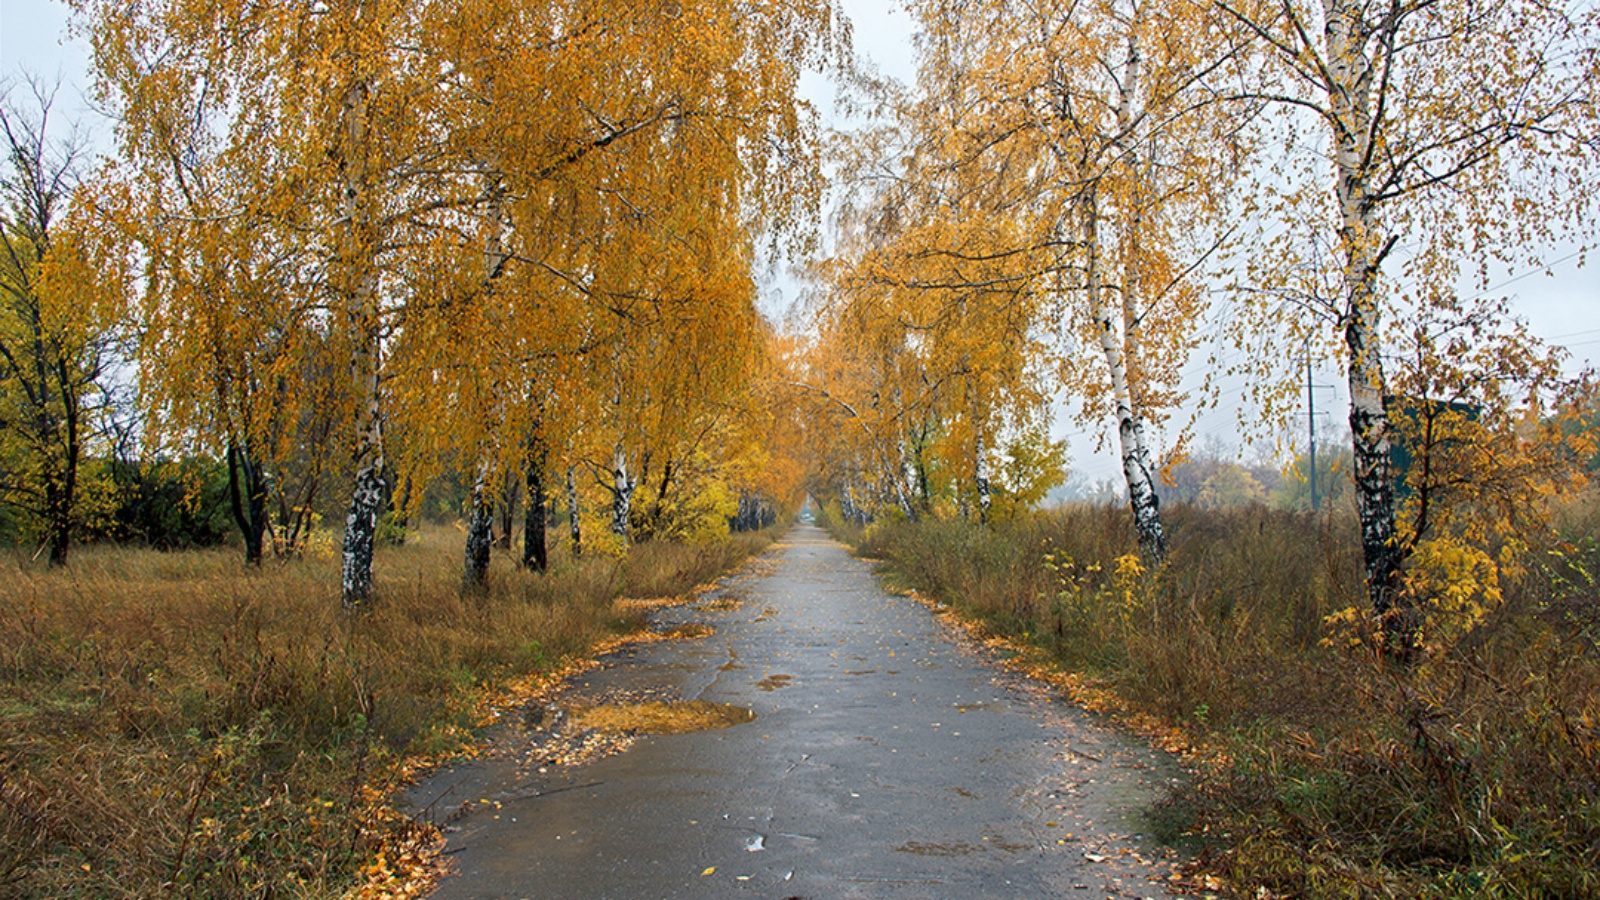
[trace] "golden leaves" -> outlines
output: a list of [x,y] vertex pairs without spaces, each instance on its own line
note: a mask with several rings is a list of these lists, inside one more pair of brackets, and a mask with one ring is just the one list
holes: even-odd
[[[810,122],[793,114],[799,59],[814,60],[831,43],[829,7],[822,3],[664,3],[648,9],[607,0],[446,4],[407,0],[266,7],[230,0],[138,6],[79,0],[97,42],[102,89],[123,113],[120,228],[148,263],[141,309],[151,403],[174,435],[214,445],[241,440],[294,453],[308,408],[347,420],[385,408],[396,455],[419,474],[484,462],[494,474],[518,468],[527,433],[538,431],[569,462],[623,439],[638,453],[685,461],[745,387],[760,347],[749,267],[756,233],[798,233],[802,223],[788,210],[813,207],[818,186]],[[344,384],[350,364],[369,373]]]
[[[892,125],[858,139],[848,172],[860,173],[862,188],[850,198],[840,256],[825,267],[831,293],[818,349],[854,380],[829,383],[830,395],[847,399],[862,427],[840,432],[874,436],[857,453],[856,469],[877,470],[871,481],[893,486],[908,451],[924,485],[928,468],[975,483],[1004,438],[1024,439],[1059,383],[1079,401],[1083,419],[1108,422],[1113,409],[1132,409],[1135,421],[1156,420],[1181,399],[1174,390],[1207,306],[1196,273],[1225,240],[1224,200],[1235,138],[1212,114],[1197,76],[1226,52],[1199,44],[1213,11],[1184,4],[1044,4],[997,13],[995,8],[930,2],[911,5],[925,33],[918,93],[904,98],[885,93],[877,100],[892,109]],[[922,452],[932,449],[939,465],[925,467]]]

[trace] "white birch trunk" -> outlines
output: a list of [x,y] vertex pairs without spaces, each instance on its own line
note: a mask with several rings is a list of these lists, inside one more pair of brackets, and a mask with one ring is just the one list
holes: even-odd
[[569,465],[566,471],[566,490],[569,515],[569,529],[571,544],[571,554],[574,559],[582,556],[582,536],[580,504],[574,466]]
[[1097,201],[1092,187],[1078,200],[1081,236],[1086,253],[1086,292],[1099,343],[1107,364],[1118,431],[1120,457],[1141,550],[1148,558],[1159,562],[1164,557],[1166,549],[1143,420],[1134,407],[1124,353],[1121,318],[1107,301],[1102,283]]
[[613,459],[613,499],[611,531],[625,539],[629,537],[629,525],[632,495],[635,487],[635,483],[629,472],[628,461],[624,448],[620,442],[614,446]]
[[[470,501],[469,521],[464,558],[463,585],[469,592],[487,589],[493,535],[494,501],[487,483],[494,466],[496,432],[491,430],[480,447]],[[501,276],[508,258],[504,237],[507,221],[504,205],[504,188],[498,175],[492,175],[488,188],[490,228],[485,244],[483,290],[480,302],[494,303],[494,289]],[[491,428],[503,420],[501,401],[497,398],[490,416]]]
[[984,438],[981,425],[975,422],[974,477],[977,496],[977,503],[980,525],[987,525],[992,505],[990,478]]
[[342,549],[342,602],[346,608],[356,608],[371,599],[372,569],[376,525],[383,498],[385,458],[380,387],[380,310],[378,305],[376,216],[367,166],[369,105],[368,86],[359,81],[348,89],[342,105],[341,213],[334,284],[341,297],[352,342],[350,375],[357,400],[353,454],[355,476]]
[[486,590],[493,537],[494,504],[489,486],[490,467],[487,459],[483,459],[478,466],[471,491],[469,519],[465,551],[463,586],[470,591]]
[[896,459],[892,482],[897,504],[908,521],[916,521],[915,510],[910,500],[910,493],[907,489],[909,481],[915,476],[910,464],[904,431],[905,416],[901,392],[897,386],[893,394],[897,422],[902,423],[896,445]]
[[1341,218],[1340,236],[1342,257],[1341,288],[1345,312],[1344,339],[1350,356],[1348,378],[1356,489],[1368,594],[1375,613],[1383,619],[1391,651],[1405,658],[1411,653],[1417,625],[1413,611],[1402,607],[1398,586],[1402,558],[1395,536],[1395,515],[1385,397],[1386,379],[1383,364],[1377,283],[1384,239],[1367,179],[1368,157],[1371,151],[1373,67],[1366,50],[1362,7],[1351,0],[1325,0],[1326,86],[1334,125],[1335,191]]
[[897,444],[897,464],[893,479],[896,501],[907,520],[912,522],[916,521],[915,509],[910,499],[910,493],[907,489],[908,481],[914,478],[914,471],[910,462],[905,440],[901,438]]

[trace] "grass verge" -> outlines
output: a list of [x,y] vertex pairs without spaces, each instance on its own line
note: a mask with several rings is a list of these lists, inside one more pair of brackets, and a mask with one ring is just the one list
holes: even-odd
[[404,894],[407,856],[415,857],[431,835],[389,808],[386,801],[417,761],[470,748],[488,695],[519,678],[556,672],[567,661],[640,625],[651,605],[617,601],[685,594],[729,570],[772,540],[772,534],[740,535],[714,545],[642,544],[621,558],[556,558],[545,576],[521,571],[497,555],[488,593],[464,596],[460,590],[460,535],[440,528],[379,554],[376,604],[357,615],[339,610],[337,559],[308,560],[244,571],[236,551],[168,553],[107,547],[83,548],[67,570],[48,571],[19,557],[0,560],[0,895],[31,897],[324,897]]
[[1422,664],[1402,670],[1374,653],[1362,609],[1361,565],[1354,521],[1253,509],[1217,511],[1177,508],[1167,512],[1173,547],[1165,565],[1147,571],[1135,554],[1130,522],[1121,510],[1083,506],[986,529],[960,522],[881,525],[862,533],[840,532],[864,556],[884,559],[889,578],[957,609],[1095,706],[1132,719],[1192,751],[1197,779],[1159,811],[1171,838],[1184,834],[1199,850],[1198,864],[1223,892],[1241,898],[1590,898],[1600,896],[1600,593],[1600,518],[1592,498],[1569,509],[1562,538],[1529,553],[1534,564],[1501,581],[1498,601],[1473,610],[1469,621],[1452,621],[1446,605],[1430,611],[1437,640]]

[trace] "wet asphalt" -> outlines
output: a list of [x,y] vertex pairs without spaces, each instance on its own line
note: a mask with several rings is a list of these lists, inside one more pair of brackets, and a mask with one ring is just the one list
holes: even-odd
[[952,637],[921,602],[884,592],[870,568],[816,526],[799,524],[760,558],[693,605],[664,611],[663,625],[701,622],[716,629],[710,637],[641,645],[572,680],[561,703],[625,698],[709,700],[753,709],[755,721],[718,730],[640,738],[628,751],[578,766],[536,766],[522,749],[540,737],[539,713],[502,728],[486,758],[437,772],[408,794],[415,809],[445,826],[453,872],[437,887],[434,898],[845,898],[1166,897],[1172,855],[1145,838],[1141,813],[1180,773],[1171,759],[995,664],[982,650]]

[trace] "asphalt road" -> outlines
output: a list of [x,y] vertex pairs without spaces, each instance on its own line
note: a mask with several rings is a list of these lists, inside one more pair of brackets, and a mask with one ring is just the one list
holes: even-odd
[[536,710],[502,729],[488,758],[437,773],[412,791],[410,801],[446,826],[454,872],[436,889],[435,898],[840,898],[1165,897],[1171,856],[1142,838],[1140,813],[1178,772],[1171,760],[995,665],[982,651],[952,637],[923,604],[882,591],[870,568],[816,527],[801,523],[758,560],[696,604],[664,611],[665,624],[703,623],[716,629],[709,637],[644,645],[613,657],[571,684],[559,703],[652,699],[708,700],[752,709],[755,720],[719,730],[639,738],[627,751],[575,766],[545,764],[553,719]]

